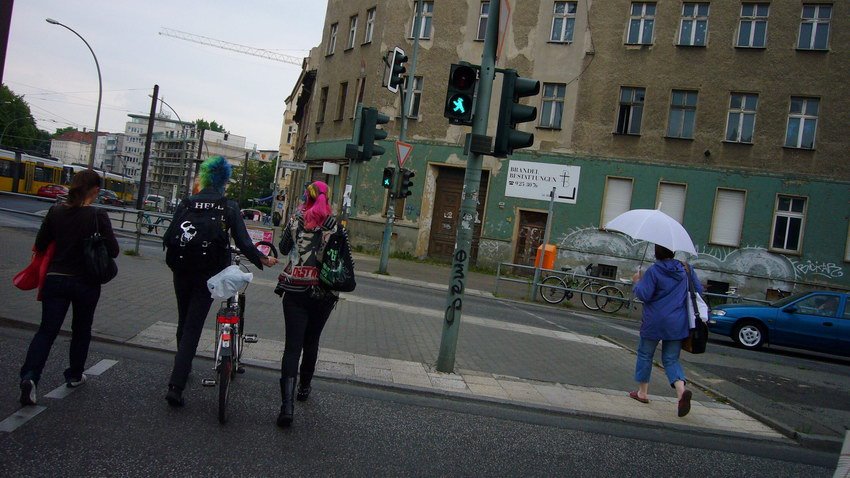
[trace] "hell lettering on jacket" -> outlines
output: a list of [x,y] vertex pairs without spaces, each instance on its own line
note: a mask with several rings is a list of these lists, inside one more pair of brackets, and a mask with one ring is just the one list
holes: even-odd
[[214,202],[195,202],[193,208],[195,209],[199,209],[203,210],[212,209],[224,210],[224,206],[218,204]]

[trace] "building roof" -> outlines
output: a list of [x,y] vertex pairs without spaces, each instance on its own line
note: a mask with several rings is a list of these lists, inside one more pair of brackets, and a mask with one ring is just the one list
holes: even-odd
[[[69,131],[62,134],[53,140],[72,142],[90,144],[92,143],[92,137],[93,133],[89,132]],[[98,132],[98,136],[104,136],[110,134],[107,132]]]

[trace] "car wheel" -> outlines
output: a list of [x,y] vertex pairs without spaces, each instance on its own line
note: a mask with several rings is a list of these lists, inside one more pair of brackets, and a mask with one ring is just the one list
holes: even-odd
[[734,329],[732,337],[737,344],[748,349],[757,349],[762,347],[766,341],[767,337],[767,333],[763,325],[755,322],[745,322],[740,324]]

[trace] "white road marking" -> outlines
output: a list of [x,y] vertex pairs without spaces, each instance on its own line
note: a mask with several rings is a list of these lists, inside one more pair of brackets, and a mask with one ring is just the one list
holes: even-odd
[[84,373],[89,376],[98,376],[110,368],[118,363],[118,361],[109,359],[103,359],[88,369]]
[[36,405],[38,406],[28,406],[20,409],[0,423],[0,432],[8,432],[10,433],[46,409],[48,407]]

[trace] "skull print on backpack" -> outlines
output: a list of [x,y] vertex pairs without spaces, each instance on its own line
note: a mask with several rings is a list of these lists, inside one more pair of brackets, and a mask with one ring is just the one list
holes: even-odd
[[226,219],[227,199],[223,197],[215,201],[203,201],[184,199],[180,207],[163,239],[166,249],[166,263],[174,271],[191,270],[215,273],[227,266],[230,260],[228,229]]

